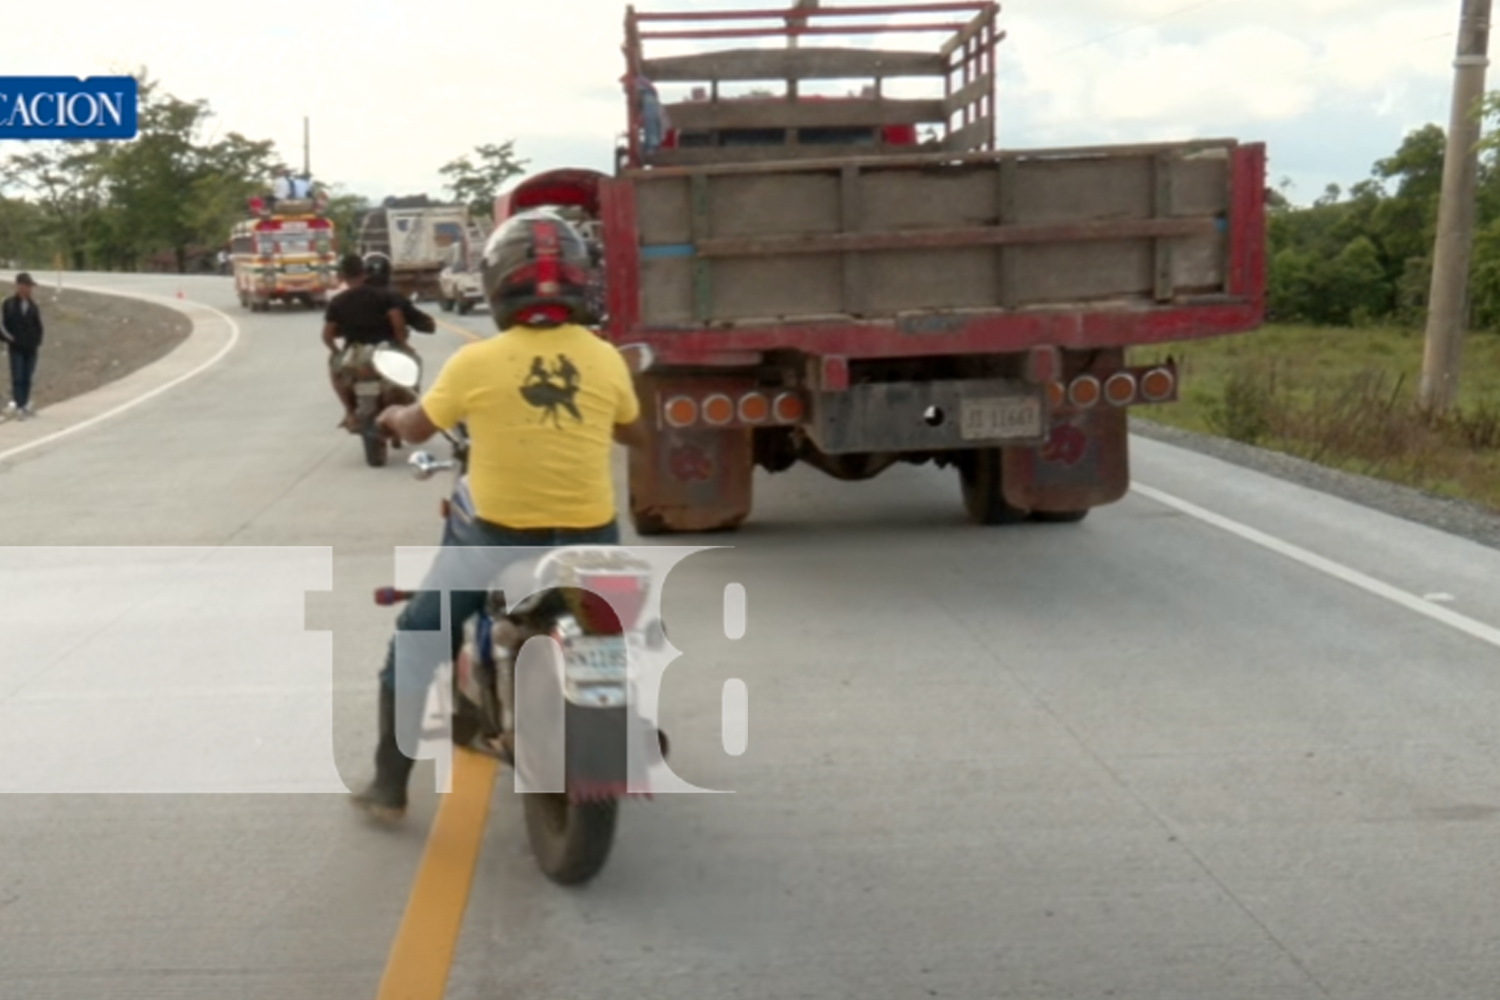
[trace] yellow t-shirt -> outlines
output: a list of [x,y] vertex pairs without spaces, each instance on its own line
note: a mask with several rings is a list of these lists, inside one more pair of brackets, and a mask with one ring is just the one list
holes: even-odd
[[610,461],[614,426],[632,423],[640,413],[630,369],[614,346],[583,327],[570,325],[551,329],[516,327],[487,340],[464,346],[445,366],[421,404],[433,423],[446,431],[465,421],[472,441],[468,476],[478,515],[481,519],[512,528],[590,528],[605,525],[615,518],[615,501]]

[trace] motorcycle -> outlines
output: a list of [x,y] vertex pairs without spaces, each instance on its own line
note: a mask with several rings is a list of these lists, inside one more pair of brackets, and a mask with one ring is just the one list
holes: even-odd
[[[367,465],[382,468],[387,462],[390,438],[377,422],[378,415],[387,407],[413,404],[418,401],[421,376],[421,361],[414,351],[407,353],[386,345],[352,344],[344,364],[344,370],[350,380],[356,401],[355,417],[357,422],[350,432],[361,436]],[[410,385],[399,384],[382,375],[374,360],[385,351],[409,358],[416,368]]]
[[[454,745],[491,756],[514,769],[523,803],[529,845],[541,871],[556,884],[572,886],[588,882],[602,870],[612,848],[622,799],[651,797],[646,780],[651,765],[668,757],[667,734],[635,713],[635,680],[629,668],[631,648],[639,655],[664,648],[666,632],[659,618],[642,621],[653,576],[652,565],[619,547],[578,545],[557,548],[510,566],[489,588],[480,614],[464,624],[453,653],[451,733]],[[465,523],[476,517],[467,476],[470,443],[463,425],[442,435],[452,444],[453,458],[444,462],[421,450],[408,460],[416,478],[423,481],[444,470],[456,471],[456,485],[441,514],[452,522]],[[389,349],[376,352],[374,363],[390,383],[413,386],[421,369],[408,355]],[[389,607],[410,600],[414,593],[384,586],[375,593],[376,604]],[[649,365],[649,348],[643,355],[622,349],[637,372]],[[550,730],[523,720],[559,720]],[[638,753],[628,753],[630,739],[639,739]],[[538,636],[553,640],[527,645]]]

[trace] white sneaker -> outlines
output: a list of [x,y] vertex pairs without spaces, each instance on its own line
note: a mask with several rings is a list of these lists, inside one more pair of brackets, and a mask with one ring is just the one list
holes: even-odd
[[36,417],[36,411],[29,405],[19,410],[26,420]]

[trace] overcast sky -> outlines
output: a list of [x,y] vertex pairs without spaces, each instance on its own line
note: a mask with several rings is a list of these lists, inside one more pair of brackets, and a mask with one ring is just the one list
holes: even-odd
[[[615,0],[577,0],[421,3],[404,0],[322,0],[317,4],[270,2],[216,8],[199,0],[137,0],[102,18],[97,0],[50,0],[8,35],[0,71],[9,75],[93,75],[144,66],[175,96],[209,100],[217,128],[274,140],[285,159],[301,164],[302,116],[311,116],[313,173],[368,196],[443,192],[437,167],[479,144],[513,138],[533,169],[572,165],[608,169],[625,110],[619,85],[624,4]],[[1356,182],[1410,130],[1429,122],[1446,123],[1459,0],[1009,0],[1001,10],[1000,141],[1009,148],[1224,136],[1269,143],[1272,179],[1291,178],[1297,201],[1311,200],[1328,182]],[[779,6],[790,1],[642,0],[641,10]]]

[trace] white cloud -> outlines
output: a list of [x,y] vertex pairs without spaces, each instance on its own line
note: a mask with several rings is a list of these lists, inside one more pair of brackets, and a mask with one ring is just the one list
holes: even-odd
[[[442,190],[437,167],[481,144],[516,137],[519,152],[539,168],[578,164],[607,170],[625,115],[620,86],[624,4],[613,0],[553,0],[549,3],[437,4],[329,0],[317,5],[278,3],[217,9],[196,0],[138,0],[106,19],[95,0],[53,0],[6,52],[6,74],[90,74],[144,65],[175,95],[208,100],[218,114],[217,128],[275,140],[286,159],[300,163],[302,116],[311,116],[314,172],[373,195]],[[1393,150],[1405,129],[1445,117],[1457,12],[1451,0],[1060,0],[1007,0],[1002,9],[1000,132],[1004,145],[1046,145],[1233,134],[1289,138],[1272,151],[1279,168],[1291,173],[1336,169],[1340,181],[1365,175],[1368,149]],[[1368,143],[1331,150],[1316,148],[1317,123],[1347,131],[1353,118],[1368,126]],[[640,0],[640,9],[697,9],[761,6],[761,0]]]

